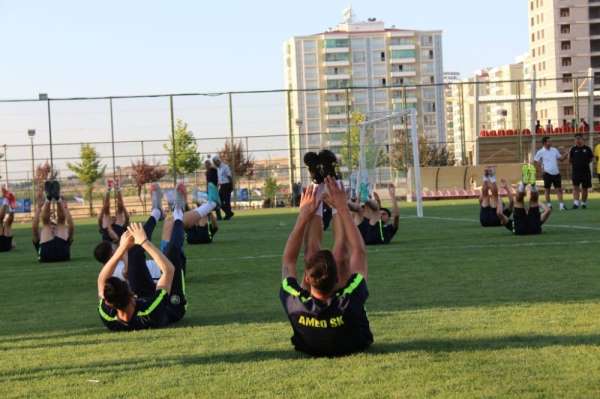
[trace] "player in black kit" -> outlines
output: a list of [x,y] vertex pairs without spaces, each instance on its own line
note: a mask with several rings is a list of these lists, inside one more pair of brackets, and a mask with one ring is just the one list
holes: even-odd
[[334,178],[329,175],[325,178],[328,201],[336,211],[334,216],[335,242],[333,251],[317,249],[319,243],[307,244],[310,248],[306,251],[304,276],[301,282],[297,281],[296,263],[305,234],[309,242],[319,238],[322,227],[321,216],[316,213],[321,204],[320,191],[317,184],[308,187],[302,197],[298,219],[289,237],[283,254],[282,265],[283,282],[280,291],[280,299],[292,326],[293,334],[291,340],[296,350],[315,356],[341,356],[365,350],[372,344],[373,338],[364,306],[369,294],[367,287],[367,276],[368,268],[364,243],[348,209],[346,196],[342,187],[338,185]]

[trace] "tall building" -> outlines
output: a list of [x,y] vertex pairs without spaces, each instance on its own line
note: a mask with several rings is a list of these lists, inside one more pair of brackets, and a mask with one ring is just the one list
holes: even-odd
[[[548,79],[539,81],[536,90],[541,94],[573,92],[576,86],[587,92],[587,84],[583,79],[575,81],[574,77],[588,77],[589,69],[593,67],[596,83],[600,77],[600,0],[528,0],[529,44],[529,66],[538,79]],[[569,121],[578,117],[587,118],[587,100],[576,102],[571,97],[563,100],[542,101],[537,104],[537,119],[543,120],[542,125],[550,118],[556,127],[564,118]],[[594,116],[600,117],[600,101],[594,107]]]
[[294,166],[298,171],[302,160],[300,155],[308,150],[328,147],[339,151],[347,134],[350,115],[354,112],[359,112],[371,118],[409,107],[417,109],[418,115],[418,129],[431,142],[446,142],[444,103],[444,87],[436,84],[443,83],[442,31],[417,31],[392,27],[386,28],[384,22],[371,18],[366,21],[356,21],[351,9],[346,9],[343,22],[325,32],[311,35],[294,37],[284,42],[285,87],[293,91],[289,96],[291,144],[294,150],[292,156]]
[[453,84],[461,81],[461,76],[459,72],[444,72],[444,80],[445,86],[444,90],[445,106],[446,135],[446,141],[447,149],[451,158],[455,158],[455,148],[454,144],[455,140],[454,121],[453,119],[454,115],[454,103],[452,100],[452,92]]

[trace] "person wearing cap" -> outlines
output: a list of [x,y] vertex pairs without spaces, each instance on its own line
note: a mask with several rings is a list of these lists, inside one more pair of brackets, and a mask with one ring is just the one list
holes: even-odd
[[222,218],[220,210],[222,209],[225,214],[224,220],[230,220],[234,215],[231,209],[231,196],[233,189],[233,180],[230,168],[227,164],[223,163],[218,155],[214,155],[212,160],[217,169],[218,177],[218,189],[221,205],[221,209],[217,210],[217,219],[221,220]]
[[587,208],[588,191],[592,186],[592,179],[590,165],[594,158],[593,152],[589,146],[585,145],[582,134],[575,134],[575,144],[571,149],[569,153],[569,161],[572,167],[573,199],[573,209],[577,209],[581,207],[583,209]]

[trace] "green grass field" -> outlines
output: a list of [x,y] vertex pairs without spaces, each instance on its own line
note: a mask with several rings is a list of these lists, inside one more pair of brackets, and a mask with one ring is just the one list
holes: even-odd
[[[278,299],[281,252],[296,215],[290,210],[239,212],[232,222],[224,223],[213,246],[187,246],[189,307],[186,317],[176,328],[126,333],[108,333],[97,316],[96,279],[99,268],[90,253],[99,238],[94,222],[79,222],[70,263],[46,265],[36,263],[28,226],[16,226],[17,251],[0,255],[2,287],[0,294],[0,397],[158,398],[217,397],[341,397],[462,398],[466,397],[585,398],[600,397],[600,254],[600,199],[594,199],[588,211],[555,212],[541,237],[513,237],[504,228],[480,229],[476,201],[427,203],[426,219],[404,218],[393,245],[368,249],[370,298],[367,304],[376,344],[367,353],[339,359],[311,359],[293,351],[290,342],[291,330]],[[404,207],[404,216],[414,214],[414,209]]]

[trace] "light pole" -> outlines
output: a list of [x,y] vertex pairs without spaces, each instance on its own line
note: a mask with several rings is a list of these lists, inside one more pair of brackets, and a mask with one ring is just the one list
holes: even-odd
[[36,204],[35,187],[35,166],[34,149],[34,145],[33,141],[36,133],[36,129],[29,129],[27,133],[30,139],[31,146],[31,150],[32,184],[32,210],[35,209]]

